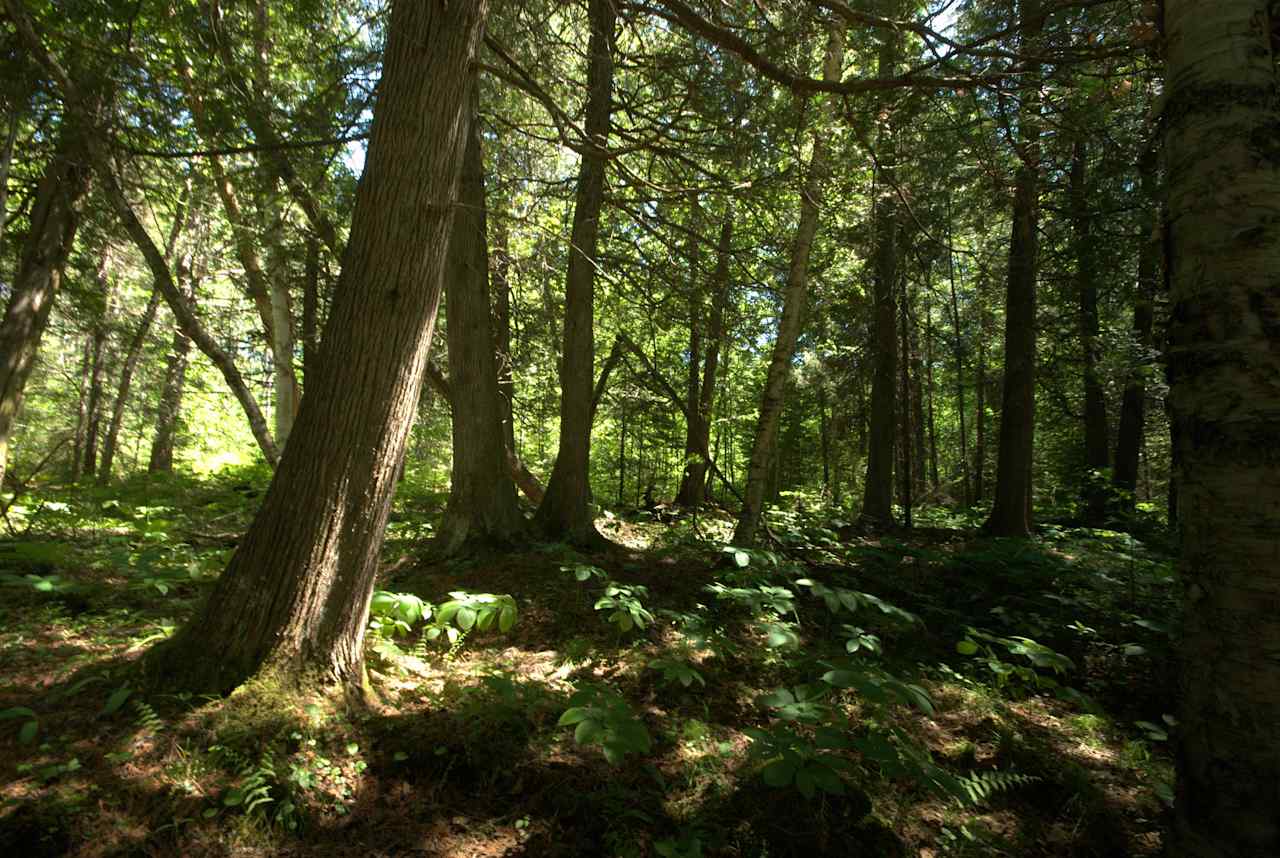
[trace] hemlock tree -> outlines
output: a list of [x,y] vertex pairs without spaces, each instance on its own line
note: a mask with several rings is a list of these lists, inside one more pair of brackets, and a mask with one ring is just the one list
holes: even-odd
[[486,541],[509,542],[525,528],[507,460],[503,410],[494,348],[489,299],[489,264],[483,159],[478,126],[473,114],[462,173],[459,210],[456,214],[447,272],[446,304],[453,460],[449,499],[436,543],[445,554],[457,553],[469,542]]
[[607,165],[605,149],[610,135],[614,70],[613,46],[616,17],[615,0],[589,0],[588,92],[584,128],[587,138],[582,151],[572,225],[566,281],[563,363],[561,369],[561,404],[558,455],[533,524],[545,537],[584,544],[599,540],[590,509],[589,475],[594,359],[594,295],[600,221]]
[[1172,317],[1169,368],[1175,429],[1184,604],[1177,796],[1172,853],[1189,858],[1280,855],[1280,740],[1276,712],[1280,697],[1280,571],[1276,525],[1280,510],[1280,202],[1280,93],[1274,49],[1275,5],[1263,0],[1165,0],[1163,20],[1167,54],[1166,94],[1162,110],[1169,181],[1168,195],[1172,286]]
[[225,691],[256,674],[268,671],[287,679],[334,682],[356,692],[363,684],[363,640],[379,552],[408,432],[415,413],[448,257],[459,179],[470,122],[471,70],[487,11],[487,1],[449,4],[394,0],[364,173],[358,188],[349,242],[327,325],[316,380],[302,406],[284,454],[257,516],[199,615],[172,640],[149,655],[149,668],[193,687]]

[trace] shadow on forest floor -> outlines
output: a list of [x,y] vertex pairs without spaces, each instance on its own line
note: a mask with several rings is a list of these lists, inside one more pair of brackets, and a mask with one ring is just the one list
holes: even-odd
[[[0,546],[32,563],[5,566],[17,579],[0,611],[0,772],[0,851],[25,855],[279,855],[672,856],[911,855],[1108,856],[1157,854],[1170,769],[1167,755],[1169,558],[1120,533],[1049,527],[1032,542],[983,541],[966,530],[941,528],[880,538],[839,539],[838,526],[816,512],[775,517],[776,550],[740,555],[719,548],[728,520],[615,518],[600,523],[617,549],[588,557],[554,545],[433,565],[392,564],[413,542],[415,516],[402,514],[387,560],[399,570],[380,586],[437,602],[458,591],[511,594],[520,618],[507,634],[473,631],[452,646],[416,633],[373,647],[369,661],[380,702],[370,711],[351,712],[322,697],[258,688],[213,701],[129,689],[136,655],[183,620],[226,546],[174,536],[196,517],[179,496],[161,513],[127,510],[113,527],[51,527]],[[596,737],[559,724],[586,689],[644,727],[648,750],[627,749],[617,766],[606,761]],[[630,586],[653,620],[623,631],[595,606],[611,584]],[[835,780],[776,777],[790,752],[811,772],[830,764]],[[930,785],[929,773],[945,782],[989,785],[967,799]],[[147,527],[160,519],[167,552],[148,557]],[[825,748],[822,730],[835,722],[844,738]],[[760,749],[784,739],[793,744],[771,756]],[[601,572],[578,582],[579,566]],[[188,524],[206,538],[222,532]]]

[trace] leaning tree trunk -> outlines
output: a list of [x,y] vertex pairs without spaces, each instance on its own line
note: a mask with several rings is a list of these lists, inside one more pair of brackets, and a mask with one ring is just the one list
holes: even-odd
[[1140,454],[1145,427],[1146,386],[1145,382],[1154,325],[1154,302],[1161,278],[1162,241],[1157,229],[1156,174],[1156,153],[1153,146],[1142,157],[1139,167],[1144,215],[1141,221],[1142,234],[1138,265],[1138,293],[1135,298],[1132,333],[1137,353],[1132,356],[1123,394],[1118,430],[1113,483],[1121,510],[1131,513],[1135,507]]
[[1071,215],[1076,263],[1076,281],[1079,304],[1079,327],[1083,365],[1085,466],[1083,493],[1085,523],[1096,527],[1105,520],[1107,503],[1105,472],[1109,465],[1109,438],[1105,395],[1098,369],[1098,349],[1099,323],[1097,276],[1091,228],[1092,215],[1088,202],[1087,143],[1078,139],[1073,147],[1070,177]]
[[[771,476],[775,471],[776,441],[787,382],[791,372],[791,364],[800,333],[807,295],[810,254],[817,230],[823,182],[829,169],[825,133],[819,128],[813,135],[813,147],[806,180],[801,192],[800,218],[793,244],[787,284],[784,292],[782,315],[767,375],[754,438],[743,501],[733,537],[733,544],[740,546],[754,545]],[[843,70],[844,44],[844,28],[841,22],[831,24],[822,77],[827,81],[838,81]]]
[[1182,672],[1176,761],[1179,774],[1170,854],[1184,858],[1237,858],[1280,854],[1280,730],[1276,729],[1280,687],[1280,564],[1277,560],[1277,522],[1280,518],[1280,223],[1280,89],[1267,0],[1166,0],[1164,7],[1167,65],[1163,114],[1169,185],[1172,297],[1169,367],[1176,437],[1183,596]]
[[447,271],[446,306],[453,458],[450,494],[436,544],[446,554],[455,554],[469,544],[510,542],[525,528],[507,461],[503,414],[493,342],[489,297],[489,269],[484,168],[479,131],[473,112],[463,168],[459,210],[456,214]]
[[408,433],[416,411],[447,261],[469,119],[470,70],[482,32],[487,2],[443,4],[396,0],[391,7],[387,41],[364,174],[358,186],[350,237],[327,325],[316,383],[304,401],[290,440],[260,510],[201,612],[170,643],[151,654],[152,669],[185,677],[190,685],[226,690],[265,670],[292,680],[320,680],[358,691],[363,681],[363,640],[379,553]]
[[[891,130],[881,134],[877,184],[881,190],[875,202],[874,219],[875,247],[872,290],[874,347],[867,455],[860,525],[872,531],[883,530],[893,526],[893,491],[895,440],[897,428],[897,299],[899,223],[898,202],[895,193]],[[879,61],[879,74],[886,77],[895,76],[900,52],[900,37],[890,36],[882,43]]]
[[[30,229],[23,245],[10,299],[0,326],[0,486],[4,478],[9,443],[14,424],[51,310],[61,285],[63,269],[72,246],[79,218],[78,204],[88,188],[89,176],[77,131],[68,125],[71,120],[65,118],[61,138],[38,186],[30,217]],[[6,215],[0,209],[0,220]]]
[[[1012,229],[1009,253],[1004,344],[1005,360],[994,505],[984,529],[994,536],[1028,537],[1031,531],[1032,473],[1034,438],[1036,315],[1040,165],[1038,99],[1027,90],[1020,113],[1019,163],[1014,190]],[[1020,26],[1025,44],[1035,42],[1043,23],[1039,15],[1039,0],[1020,0]]]
[[594,287],[599,226],[607,164],[604,150],[610,134],[614,69],[612,51],[616,13],[615,0],[589,0],[591,33],[589,45],[588,94],[585,125],[588,141],[581,158],[570,243],[566,285],[563,360],[561,370],[561,410],[558,454],[543,499],[535,515],[534,525],[545,537],[587,545],[599,540],[590,509],[589,469],[594,358]]

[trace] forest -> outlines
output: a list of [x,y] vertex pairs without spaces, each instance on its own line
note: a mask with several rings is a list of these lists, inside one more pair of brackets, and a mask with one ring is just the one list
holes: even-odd
[[1263,858],[1280,855],[1280,1],[1243,0],[0,0],[0,819],[0,852],[16,856],[886,856],[1139,856]]

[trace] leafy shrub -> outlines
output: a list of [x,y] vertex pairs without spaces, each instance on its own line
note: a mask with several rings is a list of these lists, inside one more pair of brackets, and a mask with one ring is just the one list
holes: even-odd
[[647,754],[651,749],[651,740],[648,732],[623,696],[606,687],[592,684],[582,687],[570,699],[570,707],[559,717],[558,726],[574,726],[574,741],[579,744],[599,744],[607,761],[611,764],[620,764],[628,753]]

